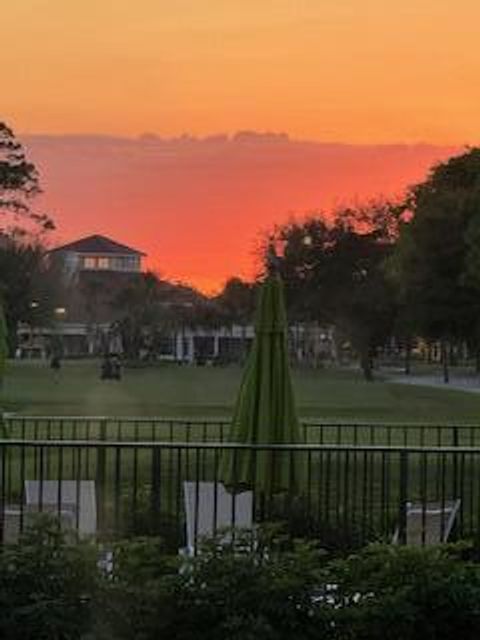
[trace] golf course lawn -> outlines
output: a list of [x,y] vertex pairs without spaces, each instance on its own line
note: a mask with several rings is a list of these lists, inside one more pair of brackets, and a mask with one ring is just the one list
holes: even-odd
[[[2,409],[28,415],[79,415],[194,417],[230,417],[241,377],[241,369],[237,367],[200,367],[165,364],[150,368],[125,369],[122,381],[100,381],[98,361],[68,361],[63,363],[59,381],[55,382],[51,371],[46,363],[38,361],[10,362],[0,399]],[[359,372],[326,370],[294,370],[293,375],[299,414],[305,418],[358,421],[397,422],[403,421],[433,423],[457,422],[480,423],[480,394],[385,382],[380,379],[373,383],[366,383]]]

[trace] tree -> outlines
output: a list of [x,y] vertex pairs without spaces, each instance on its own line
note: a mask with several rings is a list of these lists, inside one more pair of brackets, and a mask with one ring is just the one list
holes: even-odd
[[7,356],[8,356],[7,331],[7,326],[3,309],[3,307],[0,302],[0,388],[1,390],[5,372]]
[[255,308],[256,289],[254,284],[248,283],[237,277],[232,277],[226,283],[222,292],[216,298],[216,302],[218,306],[221,319],[225,323],[231,327],[236,324],[242,328],[242,360],[246,355],[246,326],[252,322]]
[[476,343],[477,352],[480,344],[479,301],[480,275],[477,242],[480,236],[480,149],[473,149],[434,167],[425,181],[413,187],[409,192],[406,203],[411,214],[410,220],[403,223],[395,252],[390,264],[390,273],[400,293],[401,304],[406,309],[418,333],[428,339],[441,341],[445,383],[448,382],[448,345],[456,341],[465,340]]
[[155,351],[155,343],[160,332],[165,331],[170,333],[177,328],[193,323],[195,314],[198,310],[198,305],[204,300],[199,294],[189,287],[174,284],[160,279],[154,272],[146,272],[132,279],[128,285],[119,291],[112,301],[112,305],[119,315],[118,325],[125,351],[128,357],[135,359],[139,357],[141,348],[147,347],[150,352]]
[[303,223],[293,222],[277,230],[276,238],[284,244],[284,253],[280,269],[286,285],[287,301],[297,317],[305,321],[314,319],[334,326],[347,336],[358,355],[364,375],[367,380],[373,380],[373,357],[377,346],[383,345],[391,332],[395,314],[395,307],[391,284],[386,277],[385,264],[392,251],[395,234],[393,230],[398,223],[399,209],[388,203],[372,203],[365,207],[344,209],[338,212],[330,223],[325,218],[313,217]]
[[54,311],[58,304],[62,283],[60,274],[56,265],[50,262],[44,246],[38,241],[25,242],[25,239],[10,236],[5,238],[0,249],[0,295],[3,299],[7,327],[9,352],[14,354],[17,343],[17,330],[20,322],[28,324],[32,329],[38,326],[48,326],[54,318]]
[[134,359],[138,358],[147,333],[154,331],[160,317],[159,294],[159,278],[152,272],[147,272],[132,280],[131,283],[119,292],[112,302],[113,307],[117,309],[121,315],[118,325],[122,339],[123,346],[127,357]]
[[382,347],[391,334],[395,313],[395,306],[393,300],[392,289],[387,280],[385,270],[385,262],[391,250],[391,244],[380,241],[376,232],[359,233],[350,227],[340,227],[332,253],[329,274],[327,272],[329,305],[334,322],[348,337],[354,349],[359,354],[360,364],[366,380],[373,381],[373,361],[377,347]]
[[38,172],[34,164],[27,159],[23,148],[14,135],[13,131],[4,123],[0,122],[0,294],[3,298],[7,325],[9,350],[13,352],[16,345],[16,331],[20,321],[27,322],[31,325],[51,315],[51,295],[42,297],[41,304],[36,299],[44,286],[51,290],[52,279],[41,280],[48,269],[44,248],[40,239],[43,233],[55,228],[50,216],[33,211],[30,205],[33,198],[41,193]]
[[0,122],[0,214],[6,222],[14,226],[0,227],[0,232],[5,232],[14,228],[18,229],[18,223],[20,219],[40,231],[47,231],[54,228],[53,222],[48,215],[35,212],[30,208],[30,201],[41,192],[38,172],[34,164],[27,160],[23,147],[16,139],[12,130],[4,123]]

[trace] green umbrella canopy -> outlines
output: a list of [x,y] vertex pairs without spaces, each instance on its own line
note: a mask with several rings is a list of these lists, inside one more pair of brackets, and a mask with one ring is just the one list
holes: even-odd
[[[287,333],[287,324],[282,281],[276,273],[268,276],[261,289],[255,327],[255,339],[246,364],[232,420],[229,438],[231,443],[254,444],[297,444],[303,441],[296,411],[288,358]],[[299,453],[239,449],[225,451],[221,461],[220,476],[225,484],[233,489],[255,487],[267,494],[273,494],[288,490],[298,494],[301,487],[302,463]]]

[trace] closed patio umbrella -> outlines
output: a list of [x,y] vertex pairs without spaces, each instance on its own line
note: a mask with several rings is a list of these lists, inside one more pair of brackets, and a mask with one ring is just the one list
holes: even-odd
[[[296,411],[288,358],[287,332],[288,328],[284,301],[283,284],[279,275],[273,271],[267,277],[261,289],[255,326],[255,339],[246,364],[233,416],[228,440],[233,443],[252,444],[300,444],[303,440]],[[298,494],[302,484],[302,462],[300,452],[240,449],[223,452],[220,469],[220,476],[225,485],[233,490],[255,488],[268,495],[287,491]]]

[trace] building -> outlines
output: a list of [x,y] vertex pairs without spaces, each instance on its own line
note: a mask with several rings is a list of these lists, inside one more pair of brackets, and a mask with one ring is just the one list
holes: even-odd
[[91,235],[74,242],[56,248],[49,253],[54,257],[61,260],[67,274],[77,274],[83,271],[101,271],[129,273],[140,273],[142,269],[142,259],[146,254],[101,235]]
[[[58,262],[63,288],[61,303],[56,310],[54,321],[47,327],[22,324],[19,328],[19,356],[24,357],[45,357],[58,347],[66,357],[79,357],[98,356],[105,352],[128,353],[128,341],[122,339],[121,323],[129,314],[132,308],[123,293],[143,282],[142,259],[146,256],[143,252],[100,235],[91,235],[49,251],[49,259]],[[190,288],[159,280],[161,291],[161,313],[158,327],[150,327],[142,332],[140,357],[191,363],[235,362],[243,360],[253,340],[254,330],[252,325],[219,326],[202,320],[198,309],[211,303],[204,296]],[[291,327],[291,350],[297,361],[319,361],[327,357],[331,342],[320,328]]]
[[52,342],[61,343],[65,356],[78,356],[93,355],[105,348],[105,339],[112,324],[120,317],[120,311],[112,306],[112,302],[116,295],[141,276],[143,252],[120,243],[101,235],[91,235],[73,242],[55,248],[48,253],[49,259],[56,262],[62,275],[63,292],[61,305],[56,313],[55,322],[49,327],[32,327],[24,324],[19,326],[19,354],[23,357],[46,357]]
[[[123,292],[140,282],[143,277],[142,266],[143,252],[100,235],[92,235],[56,248],[49,252],[49,258],[57,262],[63,281],[62,301],[50,327],[41,327],[22,324],[19,329],[19,356],[24,357],[46,357],[59,344],[64,357],[80,357],[97,356],[107,351],[121,353],[125,348],[117,325],[128,313],[125,302],[119,303]],[[153,337],[151,329],[142,336],[143,346],[139,355],[146,358],[152,357],[184,363],[236,360],[240,357],[253,336],[253,327],[207,328],[203,326],[192,326],[192,321],[172,321],[172,308],[181,316],[206,299],[193,289],[160,280],[162,304],[168,322],[159,324],[173,324],[175,328],[158,327]]]

